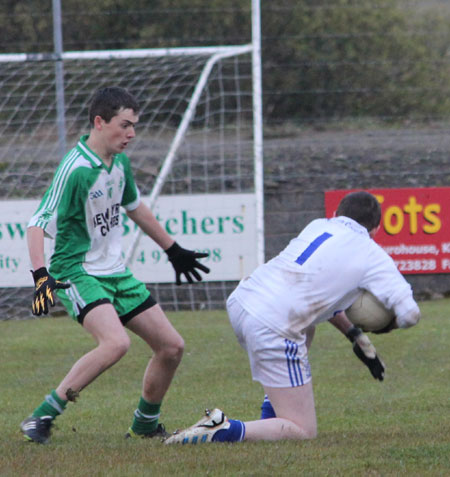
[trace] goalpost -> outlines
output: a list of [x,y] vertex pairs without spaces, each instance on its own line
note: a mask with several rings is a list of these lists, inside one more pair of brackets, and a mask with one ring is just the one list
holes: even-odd
[[[185,236],[201,227],[204,233],[202,237],[180,238],[180,244],[201,248],[210,234],[223,235],[242,232],[244,220],[254,221],[254,243],[250,243],[254,260],[246,265],[246,248],[239,259],[239,271],[218,273],[216,278],[194,286],[176,287],[157,267],[162,264],[172,274],[171,266],[164,263],[159,251],[141,249],[140,233],[126,223],[125,258],[129,265],[144,273],[153,268],[158,271],[151,279],[151,288],[157,299],[168,309],[222,308],[226,297],[246,267],[254,267],[264,260],[261,88],[259,37],[255,32],[256,39],[249,45],[209,47],[70,52],[55,54],[0,54],[0,126],[0,170],[3,218],[0,222],[0,270],[4,274],[0,288],[0,302],[7,315],[17,316],[18,308],[27,308],[31,290],[22,288],[31,285],[31,278],[19,278],[27,264],[25,237],[26,219],[48,186],[61,157],[62,144],[70,149],[87,129],[87,107],[93,91],[99,87],[113,84],[127,88],[136,96],[141,106],[137,135],[127,150],[144,201],[153,209],[162,203],[185,209],[185,216],[176,218],[166,211],[156,210],[168,232],[175,232],[172,224],[177,223]],[[189,208],[207,201],[208,209],[220,208],[231,199],[234,207],[249,208],[249,196],[252,209],[233,216],[226,211],[201,217]],[[219,253],[211,245],[211,269],[220,270]],[[257,7],[253,21],[253,30],[258,30],[259,12]]]

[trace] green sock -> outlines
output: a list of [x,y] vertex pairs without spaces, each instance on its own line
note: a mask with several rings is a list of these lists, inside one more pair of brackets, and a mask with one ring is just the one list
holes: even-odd
[[49,416],[53,419],[64,412],[64,410],[67,404],[67,401],[62,399],[57,395],[55,390],[52,390],[50,394],[45,396],[44,401],[33,411],[32,416],[37,417]]
[[143,398],[141,397],[137,408],[134,413],[134,417],[133,422],[131,428],[136,434],[147,434],[155,430],[157,427],[160,414],[161,403],[152,403],[148,402]]

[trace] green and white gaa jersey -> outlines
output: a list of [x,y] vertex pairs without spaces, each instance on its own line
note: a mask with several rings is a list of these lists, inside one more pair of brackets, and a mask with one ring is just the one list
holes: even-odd
[[81,137],[79,143],[63,159],[55,173],[52,183],[46,192],[37,211],[31,219],[28,226],[37,226],[43,228],[46,235],[54,239],[54,247],[50,262],[50,272],[57,278],[67,278],[82,273],[98,276],[104,276],[123,272],[125,268],[122,257],[120,217],[120,206],[131,211],[139,205],[140,195],[132,174],[128,157],[122,153],[114,156],[111,166],[107,167],[103,162],[86,144],[87,135]]

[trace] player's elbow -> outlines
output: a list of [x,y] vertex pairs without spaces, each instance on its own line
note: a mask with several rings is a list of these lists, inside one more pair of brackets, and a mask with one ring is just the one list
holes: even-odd
[[399,328],[408,328],[413,326],[417,324],[420,319],[420,311],[418,305],[417,307],[411,310],[397,318],[397,323]]
[[307,440],[314,439],[317,437],[317,428],[313,428],[315,429],[310,429],[306,432],[305,433],[303,438]]

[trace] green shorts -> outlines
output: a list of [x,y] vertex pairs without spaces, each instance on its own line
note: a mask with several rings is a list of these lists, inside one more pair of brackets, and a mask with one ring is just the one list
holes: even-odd
[[73,319],[82,324],[86,314],[95,307],[105,303],[111,303],[116,310],[121,320],[124,325],[138,314],[156,304],[156,302],[150,294],[144,283],[136,279],[128,269],[125,272],[111,276],[95,276],[82,274],[63,281],[71,284],[70,288],[63,290],[57,290],[57,295]]

